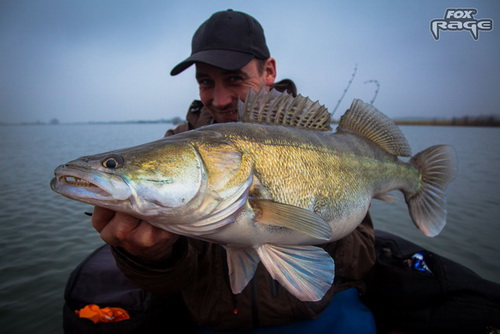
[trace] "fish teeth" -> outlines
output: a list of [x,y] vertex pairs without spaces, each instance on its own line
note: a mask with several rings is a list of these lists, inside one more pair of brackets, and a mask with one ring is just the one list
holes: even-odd
[[95,187],[95,185],[80,178],[73,176],[62,176],[58,179],[61,181],[62,181],[67,184],[75,186],[84,187]]

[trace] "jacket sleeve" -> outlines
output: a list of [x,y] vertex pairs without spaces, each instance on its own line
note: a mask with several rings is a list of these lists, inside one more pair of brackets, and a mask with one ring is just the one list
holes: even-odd
[[172,255],[167,259],[154,265],[141,263],[123,249],[118,247],[112,247],[113,254],[118,267],[131,282],[141,288],[157,294],[171,294],[180,292],[189,282],[189,278],[194,276],[191,274],[195,269],[196,263],[195,258],[196,256],[185,237],[181,237],[174,245]]

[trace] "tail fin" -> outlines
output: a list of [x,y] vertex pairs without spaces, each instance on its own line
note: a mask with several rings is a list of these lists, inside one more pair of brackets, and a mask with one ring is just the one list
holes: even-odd
[[417,167],[421,174],[421,181],[419,189],[417,192],[406,197],[410,214],[417,227],[427,236],[432,237],[438,235],[445,226],[447,213],[446,206],[446,196],[445,192],[448,185],[456,176],[456,159],[454,150],[450,146],[442,145],[437,145],[428,148],[414,156],[409,162]]

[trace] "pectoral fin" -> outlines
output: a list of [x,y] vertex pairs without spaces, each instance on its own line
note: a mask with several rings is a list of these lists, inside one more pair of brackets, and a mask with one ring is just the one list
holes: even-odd
[[328,240],[331,238],[332,232],[330,225],[318,215],[311,211],[299,207],[267,200],[263,200],[251,199],[250,203],[256,211],[256,222],[258,223],[289,228],[306,234],[321,240]]
[[242,291],[253,277],[258,264],[260,261],[257,252],[252,248],[239,248],[230,246],[226,246],[228,268],[229,270],[229,275],[232,292],[236,294]]
[[277,281],[292,294],[302,301],[318,301],[324,296],[333,283],[334,275],[334,262],[330,255],[320,248],[312,246],[279,246],[267,244],[257,248],[257,252],[262,262],[272,277]]

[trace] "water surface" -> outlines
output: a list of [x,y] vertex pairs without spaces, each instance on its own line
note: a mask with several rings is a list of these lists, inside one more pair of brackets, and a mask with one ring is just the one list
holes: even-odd
[[[71,270],[92,251],[103,243],[90,225],[89,219],[83,212],[93,210],[90,206],[65,198],[52,192],[49,185],[55,166],[81,156],[139,144],[160,138],[167,128],[164,124],[132,124],[124,125],[0,126],[0,245],[2,252],[0,263],[0,327],[4,333],[62,333],[62,311],[64,286]],[[450,144],[454,146],[459,160],[459,176],[449,188],[449,214],[448,223],[442,234],[434,238],[427,238],[417,231],[410,219],[404,200],[394,203],[373,202],[371,211],[376,228],[400,235],[467,266],[485,278],[500,283],[500,221],[500,130],[495,128],[438,127],[402,127],[415,153],[433,144]]]

